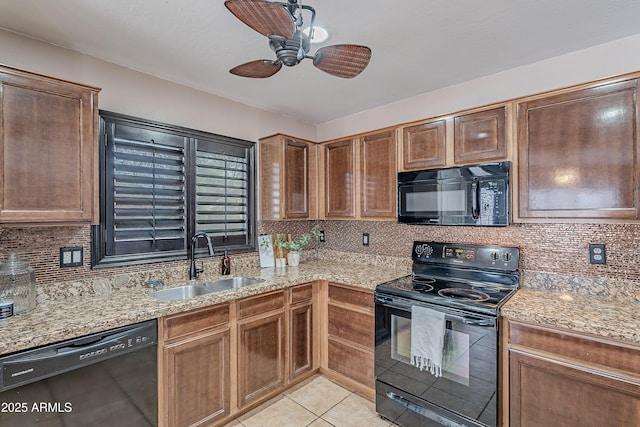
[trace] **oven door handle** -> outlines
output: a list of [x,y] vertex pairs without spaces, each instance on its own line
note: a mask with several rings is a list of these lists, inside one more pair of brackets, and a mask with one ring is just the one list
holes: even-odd
[[[496,323],[496,318],[487,318],[471,316],[461,316],[448,313],[445,313],[445,320],[457,321],[470,326],[490,327],[494,327]],[[397,301],[392,298],[375,295],[375,303],[388,307],[410,312],[413,305],[408,302],[406,303]],[[436,311],[442,311],[432,307],[428,307]]]
[[419,405],[395,393],[388,391],[386,394],[387,397],[411,411],[431,420],[436,421],[437,423],[451,427],[465,427],[464,425],[457,422],[434,411]]

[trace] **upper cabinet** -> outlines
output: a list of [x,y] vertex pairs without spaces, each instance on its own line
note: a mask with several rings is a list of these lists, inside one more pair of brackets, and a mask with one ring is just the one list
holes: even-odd
[[506,107],[502,106],[497,108],[456,116],[454,118],[454,164],[460,164],[477,163],[491,161],[505,160],[507,155],[506,122]]
[[301,139],[279,134],[259,140],[260,154],[260,196],[261,220],[285,220],[289,219],[306,220],[317,218],[316,202],[317,198],[316,181],[317,171],[316,144]]
[[97,142],[98,116],[98,88],[82,85],[10,68],[0,66],[0,154],[2,169],[0,180],[0,224],[86,224],[99,222],[98,199],[98,146]]
[[507,105],[501,105],[496,107],[482,109],[452,116],[431,119],[401,127],[402,142],[400,146],[401,157],[398,166],[400,171],[406,171],[496,161],[510,160],[508,146],[508,115],[509,111]]
[[519,221],[580,220],[598,221],[615,220],[638,220],[639,161],[637,150],[638,143],[637,126],[637,105],[638,79],[612,82],[554,94],[518,103],[518,130],[519,204],[517,211]]
[[330,142],[322,145],[322,171],[324,175],[323,183],[324,205],[323,216],[327,219],[355,219],[396,220],[397,147],[395,130],[387,130],[353,138]]
[[396,204],[397,182],[396,159],[397,153],[395,129],[359,137],[360,149],[360,185],[361,207],[360,214],[361,218],[390,219],[396,219]]
[[355,139],[348,139],[337,141],[323,145],[324,175],[324,216],[328,219],[352,219],[356,217],[355,207],[356,207],[355,195],[356,187],[356,143]]
[[446,120],[440,119],[405,127],[402,130],[402,161],[401,170],[405,170],[425,169],[435,167],[440,167],[446,164],[445,150],[446,138]]

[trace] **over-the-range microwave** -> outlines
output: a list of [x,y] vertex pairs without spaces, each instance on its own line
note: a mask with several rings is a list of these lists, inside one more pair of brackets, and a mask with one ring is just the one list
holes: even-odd
[[398,222],[412,224],[486,226],[506,226],[509,222],[509,162],[497,162],[469,166],[402,172],[398,174]]

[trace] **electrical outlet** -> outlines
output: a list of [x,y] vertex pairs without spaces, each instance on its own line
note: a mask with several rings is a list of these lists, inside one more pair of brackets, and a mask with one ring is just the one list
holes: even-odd
[[60,268],[83,266],[83,247],[64,247],[60,249]]
[[326,241],[325,238],[325,232],[324,230],[320,230],[319,233],[319,240],[320,242],[324,242]]
[[362,238],[362,244],[365,246],[369,246],[370,241],[370,237],[369,233],[363,233]]
[[606,264],[606,244],[589,244],[589,260],[591,264]]

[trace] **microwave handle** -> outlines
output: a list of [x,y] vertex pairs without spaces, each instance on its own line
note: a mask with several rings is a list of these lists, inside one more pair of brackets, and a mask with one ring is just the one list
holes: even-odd
[[477,178],[474,178],[471,186],[472,198],[472,215],[473,219],[478,219],[479,215],[479,182]]

